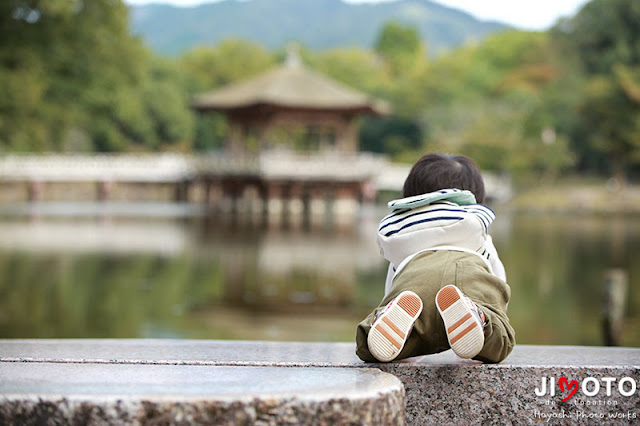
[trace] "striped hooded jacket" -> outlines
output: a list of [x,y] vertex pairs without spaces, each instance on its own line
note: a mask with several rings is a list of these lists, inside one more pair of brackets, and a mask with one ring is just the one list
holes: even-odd
[[454,250],[468,252],[481,257],[495,276],[506,282],[505,272],[489,233],[489,227],[495,219],[495,213],[489,208],[476,202],[472,192],[455,189],[446,189],[439,191],[392,201],[388,205],[393,211],[378,224],[377,240],[381,253],[390,263],[385,290],[388,292],[394,274],[399,270],[415,255],[425,250]]

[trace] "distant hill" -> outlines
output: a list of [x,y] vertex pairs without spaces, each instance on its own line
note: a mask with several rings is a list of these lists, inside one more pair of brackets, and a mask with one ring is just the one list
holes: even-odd
[[427,0],[401,0],[390,2],[351,4],[338,0],[224,0],[219,2],[186,8],[160,4],[141,5],[131,7],[131,23],[133,33],[141,36],[155,52],[168,55],[179,54],[197,45],[213,45],[226,38],[241,38],[260,43],[269,49],[280,48],[292,41],[297,41],[310,48],[319,49],[348,46],[372,47],[383,25],[391,19],[414,26],[426,42],[431,55],[445,49],[459,46],[467,41],[480,40],[489,34],[510,28],[502,23],[481,21],[464,12],[437,4]]

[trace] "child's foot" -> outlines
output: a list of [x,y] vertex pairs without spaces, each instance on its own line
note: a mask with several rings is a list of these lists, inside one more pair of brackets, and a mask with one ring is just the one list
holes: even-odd
[[466,296],[465,296],[455,285],[447,285],[440,290],[436,296],[436,305],[444,323],[449,343],[453,351],[461,358],[470,359],[476,356],[482,349],[484,345],[484,327],[485,317],[479,307]]
[[374,357],[380,361],[387,362],[396,358],[400,353],[407,339],[415,321],[416,321],[423,309],[423,304],[419,296],[413,292],[409,291],[405,291],[401,293],[389,303],[384,311],[375,318],[367,340],[369,350]]

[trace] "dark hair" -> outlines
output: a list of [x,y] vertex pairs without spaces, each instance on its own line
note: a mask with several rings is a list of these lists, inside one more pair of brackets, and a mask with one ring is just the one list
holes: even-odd
[[484,203],[485,199],[484,183],[479,169],[475,162],[466,156],[435,153],[429,153],[420,158],[413,166],[404,184],[403,191],[403,197],[419,195],[444,189],[454,188],[464,190],[468,190],[473,193],[478,203]]

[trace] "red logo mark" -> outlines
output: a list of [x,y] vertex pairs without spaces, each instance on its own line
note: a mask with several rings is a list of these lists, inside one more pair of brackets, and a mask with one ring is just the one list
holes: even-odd
[[579,386],[577,381],[573,379],[570,383],[566,377],[561,377],[558,379],[558,383],[561,391],[563,392],[566,390],[570,391],[569,395],[561,401],[565,402],[571,398],[577,391]]

